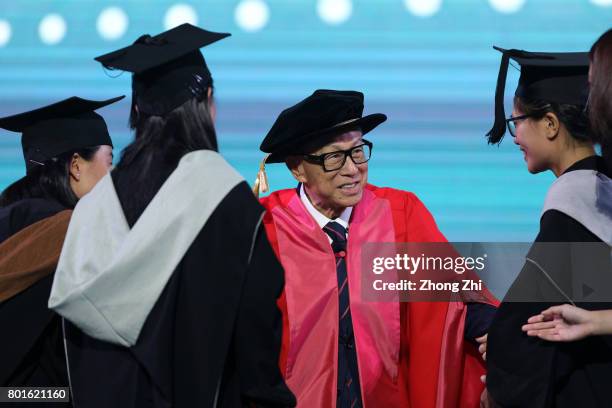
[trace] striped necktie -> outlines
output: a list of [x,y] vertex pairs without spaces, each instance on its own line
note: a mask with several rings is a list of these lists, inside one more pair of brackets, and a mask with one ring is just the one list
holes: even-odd
[[359,374],[350,307],[349,286],[347,273],[346,258],[347,240],[346,235],[347,231],[341,224],[331,221],[322,228],[332,240],[332,248],[336,257],[336,265],[339,302],[339,334],[338,361],[337,408],[358,408],[362,407],[359,379]]

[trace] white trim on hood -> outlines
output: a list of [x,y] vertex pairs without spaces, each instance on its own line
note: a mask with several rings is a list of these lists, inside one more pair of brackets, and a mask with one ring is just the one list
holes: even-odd
[[49,307],[73,323],[88,335],[97,339],[128,347],[135,344],[146,319],[173,272],[212,213],[223,199],[243,178],[217,153],[206,149],[186,154],[147,207],[131,230],[127,223],[110,175],[106,175],[91,192],[81,199],[74,210],[63,247],[49,299]]
[[547,194],[543,208],[542,214],[549,210],[557,210],[571,217],[581,224],[608,245],[612,247],[612,180],[605,175],[593,170],[575,170],[561,175],[552,185]]

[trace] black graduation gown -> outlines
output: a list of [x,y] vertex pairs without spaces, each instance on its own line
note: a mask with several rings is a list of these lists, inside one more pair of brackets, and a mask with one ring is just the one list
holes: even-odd
[[[68,387],[68,382],[61,329],[61,318],[47,307],[53,276],[47,276],[25,290],[0,304],[0,382],[0,386],[47,386]],[[26,227],[67,209],[54,200],[44,199],[25,199],[0,209],[0,243]],[[62,406],[69,406],[69,403],[44,403],[47,407]],[[19,403],[14,406],[25,407],[31,404]]]
[[[284,383],[278,366],[282,329],[281,316],[276,303],[284,284],[283,270],[272,251],[262,226],[259,230],[250,264],[246,262],[251,251],[252,233],[263,212],[246,183],[242,182],[225,197],[214,211],[175,270],[146,320],[136,344],[129,349],[91,338],[66,321],[69,366],[75,407],[243,407],[249,401],[263,407],[295,406],[295,398]],[[112,172],[112,177],[128,223],[132,226],[175,167],[159,159],[154,169],[147,172],[151,188],[143,190],[144,194],[128,205],[133,184],[139,178],[139,164]],[[203,182],[208,175],[198,175],[193,182]]]
[[[612,384],[612,345],[611,336],[598,336],[571,343],[548,342],[537,338],[529,337],[521,329],[528,319],[554,304],[567,303],[559,299],[559,303],[518,303],[502,302],[489,331],[487,359],[487,388],[490,396],[500,407],[612,407],[612,394],[609,389]],[[556,210],[549,210],[544,213],[540,222],[540,230],[535,242],[601,242],[601,240],[572,218]],[[508,292],[517,291],[530,292],[534,297],[543,296],[547,301],[551,299],[551,293],[559,293],[532,264],[527,263]],[[555,256],[535,257],[554,277],[562,290],[571,293],[569,279],[570,251],[556,251]],[[605,169],[599,158],[591,157],[576,163],[567,170],[596,169],[605,173]],[[611,303],[578,303],[577,305],[591,310],[612,308]],[[609,261],[609,250],[604,250],[603,256]],[[612,273],[608,265],[607,271]]]

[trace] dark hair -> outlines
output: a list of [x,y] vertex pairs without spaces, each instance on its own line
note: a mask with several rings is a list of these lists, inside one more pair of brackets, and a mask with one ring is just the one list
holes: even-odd
[[573,138],[578,141],[595,143],[599,141],[591,133],[587,114],[584,106],[580,105],[566,104],[562,104],[540,100],[534,100],[522,97],[515,97],[514,100],[515,105],[522,114],[529,115],[536,119],[541,119],[548,113],[554,113],[565,127]]
[[31,198],[41,198],[52,199],[56,201],[67,208],[74,208],[78,200],[76,195],[70,185],[70,166],[73,155],[77,154],[85,160],[90,161],[99,149],[99,146],[80,149],[62,154],[54,158],[46,161],[43,165],[39,165],[33,168],[23,177],[7,187],[0,195],[0,207],[4,207],[20,200]]
[[117,168],[129,166],[138,157],[142,167],[140,170],[141,174],[146,174],[153,162],[153,158],[161,156],[169,163],[176,164],[183,155],[192,151],[205,149],[218,151],[216,135],[211,114],[209,108],[209,102],[206,92],[199,98],[192,98],[180,106],[163,116],[149,115],[139,112],[133,97],[129,123],[131,128],[135,130],[135,140],[124,149]]
[[163,116],[145,114],[139,111],[133,94],[129,126],[135,130],[135,139],[123,150],[121,158],[112,174],[113,179],[128,225],[133,225],[178,163],[185,154],[198,150],[218,150],[213,120],[209,108],[209,99],[205,90]]
[[591,69],[591,78],[589,98],[589,117],[593,131],[600,140],[602,145],[602,152],[604,157],[612,169],[612,29],[608,29],[593,45],[590,51]]

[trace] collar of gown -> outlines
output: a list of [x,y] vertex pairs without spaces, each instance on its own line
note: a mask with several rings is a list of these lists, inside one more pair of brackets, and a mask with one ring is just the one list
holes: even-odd
[[305,188],[303,183],[301,183],[299,189],[299,195],[301,200],[309,213],[315,220],[321,229],[328,223],[333,221],[338,223],[348,230],[349,223],[350,217],[352,213],[353,207],[349,207],[345,208],[338,218],[334,219],[330,219],[317,210],[313,205],[305,192]]

